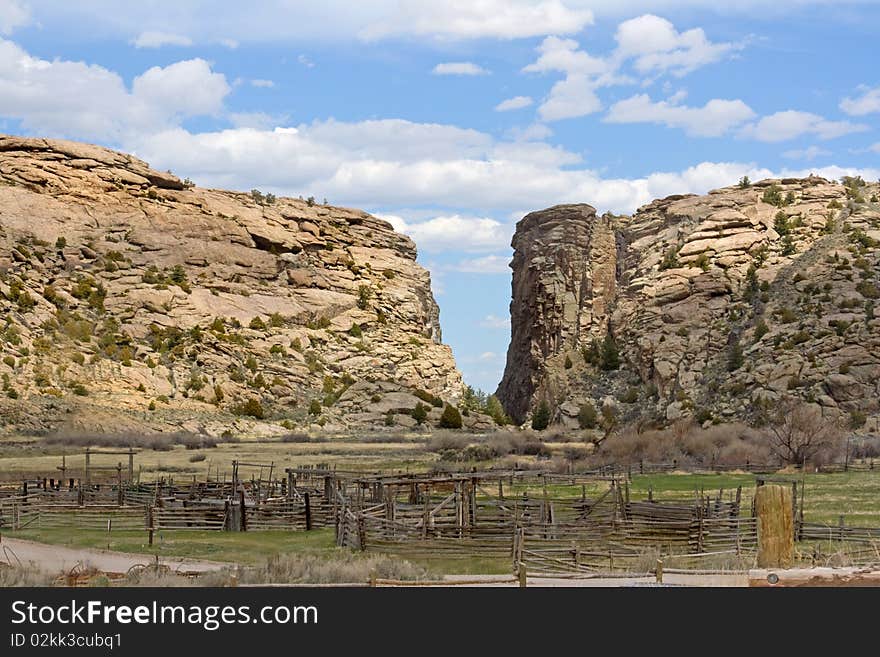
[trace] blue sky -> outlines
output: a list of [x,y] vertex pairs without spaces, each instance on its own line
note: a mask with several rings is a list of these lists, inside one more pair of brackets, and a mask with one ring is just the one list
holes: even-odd
[[64,4],[49,0],[0,0],[0,132],[86,140],[133,152],[160,169],[170,169],[203,185],[325,198],[333,204],[360,207],[384,217],[417,241],[420,262],[431,270],[444,332],[467,382],[492,392],[500,379],[509,336],[509,244],[515,222],[527,212],[561,202],[588,202],[602,211],[629,212],[656,197],[685,192],[701,193],[749,177],[804,174],[880,176],[880,81],[876,35],[880,29],[880,4],[875,0],[778,0],[772,3],[742,0],[733,8],[702,0],[453,0],[431,3],[413,0],[207,2],[199,0],[144,0],[134,3],[88,0]]

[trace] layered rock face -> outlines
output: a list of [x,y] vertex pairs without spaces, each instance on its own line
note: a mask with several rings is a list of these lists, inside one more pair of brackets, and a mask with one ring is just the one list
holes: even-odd
[[[642,207],[631,217],[598,217],[589,209],[561,214],[559,208],[531,214],[519,224],[514,238],[512,336],[507,366],[498,394],[509,413],[522,420],[540,399],[549,400],[559,422],[576,427],[578,409],[585,403],[612,408],[621,420],[663,423],[690,415],[702,422],[755,419],[782,397],[796,397],[821,407],[823,413],[866,431],[880,430],[880,319],[875,311],[880,291],[880,185],[851,180],[845,185],[812,176],[805,179],[770,180],[717,190],[705,196],[673,196]],[[603,340],[612,335],[622,361],[617,369],[597,361],[592,339]],[[596,233],[617,248],[596,247]],[[585,285],[584,270],[593,272],[593,285]],[[615,257],[614,280],[604,278]]]
[[605,328],[616,285],[616,251],[614,231],[610,217],[597,217],[595,208],[585,205],[562,205],[528,215],[518,223],[512,243],[514,249],[511,312],[512,339],[508,350],[505,374],[497,393],[511,417],[520,423],[527,414],[536,391],[555,395],[560,383],[550,374],[565,363],[556,361]]
[[262,419],[298,426],[321,420],[327,427],[383,423],[388,414],[407,424],[417,389],[454,401],[461,392],[461,378],[449,348],[441,343],[438,308],[431,293],[429,273],[416,263],[416,245],[385,222],[364,212],[292,199],[198,188],[129,156],[86,144],[0,136],[0,303],[6,324],[0,328],[4,398],[0,412],[9,430],[46,429],[63,422],[108,428],[127,426],[229,427],[233,410],[248,421]]

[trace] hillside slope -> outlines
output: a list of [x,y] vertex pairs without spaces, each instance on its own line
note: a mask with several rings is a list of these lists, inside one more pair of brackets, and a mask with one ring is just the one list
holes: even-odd
[[690,415],[703,423],[733,420],[760,421],[780,398],[798,398],[821,407],[823,414],[864,430],[880,431],[880,317],[875,310],[880,294],[880,185],[849,179],[846,185],[815,177],[769,181],[720,189],[703,196],[674,196],[643,206],[632,216],[598,216],[590,205],[559,206],[531,214],[519,222],[513,241],[512,337],[498,397],[517,422],[525,420],[541,400],[547,400],[557,422],[577,427],[579,410],[590,403],[600,415],[603,406],[620,420],[662,424]]
[[438,308],[431,292],[429,273],[415,262],[416,245],[385,222],[359,210],[320,205],[310,201],[199,188],[127,155],[81,143],[0,136],[0,341],[3,390],[0,415],[7,431],[46,430],[60,425],[96,429],[184,427],[199,430],[256,427],[261,414],[271,431],[318,422],[329,428],[369,425],[412,424],[409,411],[419,400],[411,394],[418,390],[455,401],[462,383],[450,349],[441,342]]

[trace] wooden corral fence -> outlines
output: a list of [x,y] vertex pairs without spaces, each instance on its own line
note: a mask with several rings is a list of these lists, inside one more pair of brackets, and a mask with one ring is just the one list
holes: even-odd
[[495,492],[487,481],[465,475],[408,481],[383,481],[384,502],[358,508],[346,507],[337,522],[337,543],[344,546],[410,556],[437,556],[445,559],[504,558],[538,572],[592,572],[619,567],[650,552],[688,555],[693,559],[724,554],[739,555],[755,550],[756,524],[754,518],[740,516],[742,489],[726,498],[721,490],[715,498],[665,502],[629,500],[629,487],[612,480],[606,491],[594,498],[563,497],[516,495],[509,498]]

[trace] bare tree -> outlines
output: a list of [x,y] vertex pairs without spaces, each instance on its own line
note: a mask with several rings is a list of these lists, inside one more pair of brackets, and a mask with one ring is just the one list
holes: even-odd
[[794,400],[784,400],[778,404],[774,420],[770,426],[770,441],[772,450],[784,463],[800,465],[812,460],[821,452],[836,447],[841,440],[841,432],[837,423],[822,415],[819,407]]

